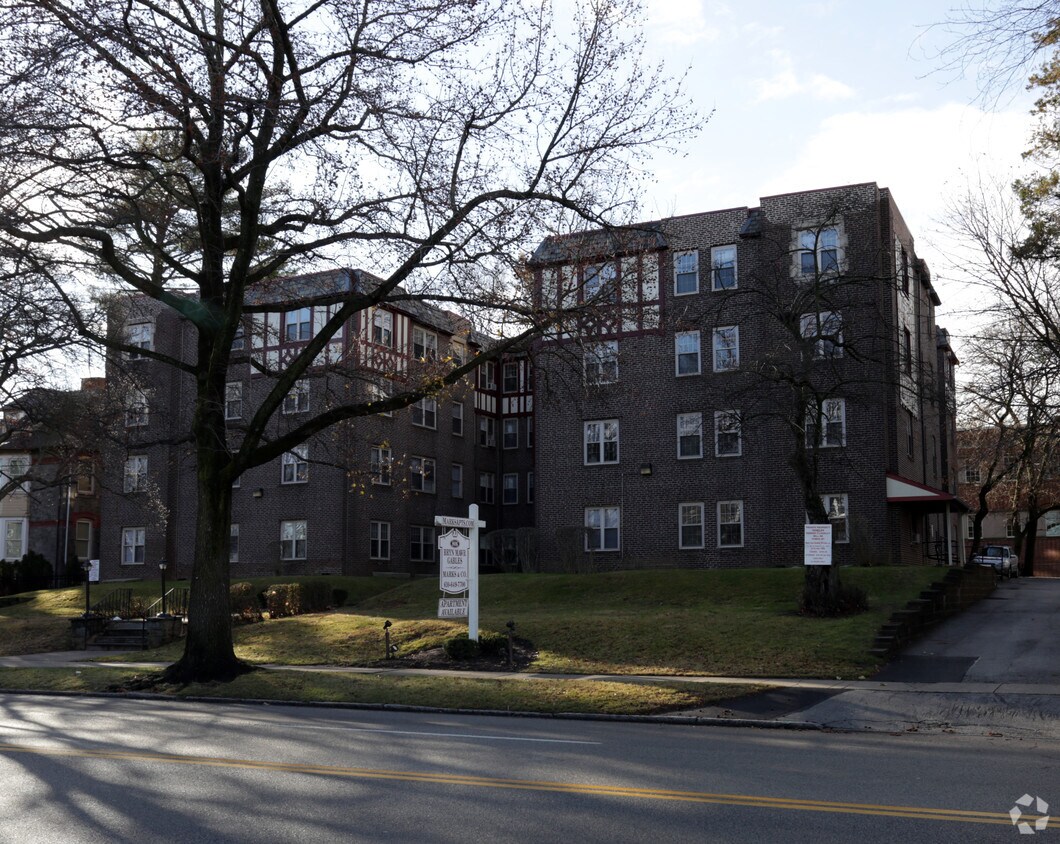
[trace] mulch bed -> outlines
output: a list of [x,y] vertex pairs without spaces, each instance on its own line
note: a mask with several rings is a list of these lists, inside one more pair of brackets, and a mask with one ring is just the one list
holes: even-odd
[[457,660],[449,658],[442,647],[433,648],[413,654],[376,663],[375,667],[445,669],[462,670],[489,671],[501,671],[524,670],[537,658],[537,651],[530,642],[516,638],[513,642],[514,667],[508,663],[507,652],[499,655],[481,655],[473,659]]

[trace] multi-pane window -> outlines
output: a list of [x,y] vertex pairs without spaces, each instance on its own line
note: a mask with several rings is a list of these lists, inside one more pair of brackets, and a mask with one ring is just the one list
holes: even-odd
[[[4,486],[9,482],[25,478],[29,472],[30,462],[30,455],[11,455],[9,456],[0,456],[0,487]],[[28,493],[30,489],[30,481],[26,478],[19,486],[15,487],[10,491]]]
[[809,276],[817,274],[833,273],[839,270],[838,237],[838,231],[834,226],[817,230],[807,230],[799,233],[799,257],[801,274]]
[[372,446],[370,460],[370,471],[372,483],[378,485],[390,485],[392,478],[392,454],[390,448],[382,446]]
[[141,492],[145,490],[147,478],[148,460],[147,455],[135,455],[127,458],[124,469],[123,493]]
[[372,323],[372,342],[389,348],[393,346],[393,315],[389,312],[378,308],[374,311]]
[[620,546],[620,507],[596,507],[585,509],[585,551],[618,551]]
[[145,545],[146,527],[129,527],[122,530],[121,561],[122,565],[142,565],[145,561]]
[[463,436],[464,422],[464,406],[462,402],[451,402],[451,418],[452,434],[456,436]]
[[454,367],[462,367],[467,360],[467,348],[463,343],[453,340],[450,346],[450,354]]
[[308,479],[308,445],[304,443],[295,447],[281,456],[281,484],[307,483]]
[[841,357],[843,353],[842,317],[838,312],[825,311],[817,313],[805,314],[801,316],[801,334],[803,338],[814,342],[814,357],[820,359]]
[[147,425],[149,418],[148,403],[146,393],[140,388],[132,387],[126,396],[125,409],[125,427],[138,427]]
[[702,413],[694,413],[677,414],[677,425],[678,459],[702,458]]
[[23,518],[0,519],[0,559],[10,562],[19,561],[26,552],[28,519]]
[[519,371],[520,367],[518,362],[507,362],[503,364],[502,373],[502,389],[504,393],[515,393],[519,391]]
[[492,504],[494,501],[495,477],[494,473],[488,472],[479,472],[479,501],[486,504]]
[[502,480],[502,503],[506,505],[518,504],[519,492],[519,477],[518,473],[504,473]]
[[906,374],[911,374],[913,366],[912,337],[908,328],[903,327],[902,344],[902,362],[903,368]]
[[534,472],[530,470],[527,474],[527,484],[526,499],[527,503],[534,503],[534,498],[535,485],[534,478]]
[[584,423],[584,461],[585,465],[610,464],[615,464],[619,462],[619,423],[617,419],[591,421]]
[[494,361],[485,361],[479,369],[479,385],[483,390],[496,390],[496,365]]
[[713,368],[715,372],[722,372],[737,369],[739,365],[739,328],[736,326],[718,327],[713,330]]
[[75,553],[78,560],[85,560],[90,558],[92,550],[92,539],[93,525],[91,521],[87,520],[78,520],[75,527]]
[[289,393],[284,397],[282,409],[282,414],[295,414],[308,412],[310,408],[310,391],[308,381],[300,380],[295,383]]
[[833,529],[832,538],[834,543],[849,543],[847,494],[825,494],[820,497],[825,510]]
[[502,420],[502,447],[505,449],[514,449],[518,447],[519,437],[519,421],[517,417],[510,417]]
[[231,351],[243,351],[245,347],[245,331],[244,327],[241,323],[235,329],[231,346]]
[[415,326],[412,331],[413,345],[413,357],[422,360],[436,360],[438,351],[438,338],[436,334]]
[[225,418],[229,420],[242,418],[243,386],[241,382],[228,382],[225,388]]
[[370,559],[387,560],[390,558],[390,543],[391,523],[382,521],[370,521]]
[[732,245],[714,247],[711,251],[712,289],[716,291],[737,288],[736,246]]
[[701,370],[700,353],[700,331],[688,331],[686,332],[679,332],[675,334],[676,373],[678,376],[699,374]]
[[411,421],[413,425],[431,429],[435,429],[437,422],[437,402],[435,398],[431,397],[425,397],[411,405]]
[[463,498],[463,483],[464,473],[462,464],[452,464],[451,469],[451,497],[457,499]]
[[966,466],[964,469],[964,479],[966,483],[979,484],[981,483],[981,471],[979,466]]
[[415,492],[432,493],[436,492],[435,469],[435,460],[431,458],[415,456],[409,458],[408,465],[409,488]]
[[419,562],[432,562],[434,558],[434,551],[435,543],[434,528],[429,526],[420,526],[412,525],[410,529],[410,559]]
[[307,522],[303,520],[280,521],[280,544],[281,560],[304,560],[307,556]]
[[742,452],[741,423],[738,411],[717,411],[715,415],[715,454],[720,457],[731,456],[740,456]]
[[293,342],[309,340],[311,336],[312,320],[310,307],[305,307],[286,312],[284,316],[284,339],[288,342]]
[[718,524],[718,547],[739,547],[743,545],[743,501],[720,501],[717,506]]
[[[149,350],[153,350],[153,342],[154,326],[150,323],[138,323],[127,326],[126,333],[126,341],[128,345],[138,349]],[[128,352],[128,359],[136,359],[142,356],[136,352]]]
[[584,273],[584,300],[588,301],[597,297],[605,301],[613,301],[617,293],[616,280],[616,269],[614,264],[609,262],[604,264],[586,267]]
[[845,445],[845,399],[830,398],[822,400],[819,418],[815,418],[815,411],[811,407],[810,416],[807,421],[807,445],[811,446],[815,444],[819,447],[841,447]]
[[679,548],[683,549],[698,548],[704,548],[704,504],[699,502],[687,502],[679,504]]
[[239,559],[239,524],[234,523],[230,525],[230,538],[229,563],[236,563]]
[[[371,404],[388,400],[392,397],[392,384],[388,381],[384,381],[379,383],[369,382],[367,386],[368,399]],[[379,411],[376,415],[384,417],[393,417],[393,411]]]
[[966,539],[970,540],[974,540],[974,520],[970,519],[966,519],[965,523],[966,525]]
[[495,422],[494,418],[480,415],[478,418],[478,445],[491,448],[495,446]]
[[698,252],[693,250],[674,254],[674,295],[686,295],[698,292]]
[[95,493],[95,473],[93,465],[90,461],[80,461],[78,467],[78,472],[76,480],[76,491],[78,495],[91,495]]
[[619,370],[618,365],[618,341],[607,341],[588,345],[585,348],[583,357],[584,379],[587,384],[599,384],[614,383],[618,381]]

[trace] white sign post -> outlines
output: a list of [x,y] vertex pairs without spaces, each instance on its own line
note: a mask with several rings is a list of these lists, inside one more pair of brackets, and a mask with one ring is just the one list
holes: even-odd
[[90,567],[88,575],[88,580],[91,582],[100,582],[100,560],[90,560]]
[[805,524],[804,529],[804,564],[808,566],[814,565],[825,566],[832,566],[832,524]]
[[[468,595],[465,604],[464,599],[440,598],[438,614],[440,618],[468,616],[469,639],[477,642],[479,638],[478,622],[479,612],[478,584],[479,554],[479,529],[485,527],[485,522],[478,519],[478,505],[473,504],[469,506],[468,518],[436,516],[434,522],[436,526],[451,528],[438,539],[440,570],[440,590],[449,595],[467,591]],[[468,529],[470,536],[466,536],[456,528]]]

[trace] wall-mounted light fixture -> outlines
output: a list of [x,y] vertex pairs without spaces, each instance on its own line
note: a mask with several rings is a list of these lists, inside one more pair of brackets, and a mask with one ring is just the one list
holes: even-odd
[[648,463],[642,463],[639,470],[641,476],[648,477],[652,475],[652,464]]
[[259,487],[252,492],[252,497],[258,499],[263,498],[264,493],[264,489]]

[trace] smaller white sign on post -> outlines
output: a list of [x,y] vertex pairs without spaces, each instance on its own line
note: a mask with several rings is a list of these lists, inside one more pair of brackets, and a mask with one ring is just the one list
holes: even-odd
[[832,565],[832,524],[805,524],[804,529],[804,564],[808,566],[812,565],[827,566]]
[[465,598],[440,598],[438,605],[438,618],[466,618],[468,615],[468,600]]
[[[478,623],[479,618],[478,578],[480,531],[487,524],[478,518],[479,512],[477,504],[471,504],[468,510],[468,517],[436,516],[434,522],[436,526],[451,528],[438,539],[439,552],[440,590],[449,594],[467,592],[467,599],[455,599],[442,598],[439,602],[439,617],[468,617],[468,637],[475,642],[479,639]],[[464,602],[465,611],[459,615],[448,615],[453,605],[449,601],[460,600]],[[470,536],[465,536],[458,528],[468,530]]]
[[88,574],[88,581],[97,583],[100,582],[100,560],[89,560],[90,568]]
[[469,590],[470,539],[454,528],[440,536],[438,540],[439,558],[440,590],[448,594],[458,594]]

